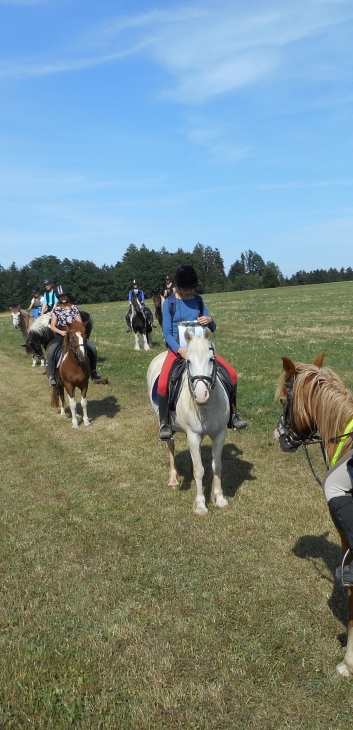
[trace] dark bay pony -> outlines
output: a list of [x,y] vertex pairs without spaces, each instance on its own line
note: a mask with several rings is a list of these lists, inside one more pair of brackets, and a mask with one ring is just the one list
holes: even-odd
[[68,393],[72,418],[72,428],[78,428],[76,409],[75,392],[75,387],[81,391],[81,404],[83,412],[83,422],[85,426],[89,426],[90,424],[87,414],[87,394],[88,386],[91,370],[86,348],[86,344],[87,336],[85,326],[83,323],[77,321],[68,325],[63,340],[63,356],[56,375],[58,384],[57,386],[52,387],[51,404],[54,407],[59,407],[59,398],[61,403],[61,415],[64,415],[65,403],[64,390]]
[[143,336],[142,337],[143,349],[149,350],[151,346],[151,336],[152,326],[148,316],[144,311],[144,307],[140,300],[139,296],[133,296],[131,301],[132,323],[132,328],[135,335],[135,350],[140,350],[139,335]]
[[[328,367],[323,367],[324,352],[314,360],[313,364],[295,363],[287,357],[282,358],[284,371],[277,385],[276,396],[282,403],[284,410],[274,434],[283,451],[293,451],[312,442],[319,434],[327,464],[332,466],[353,448],[351,436],[353,416],[353,397],[340,378]],[[336,668],[338,673],[345,676],[353,676],[353,587],[348,587],[348,641],[344,659]],[[347,538],[333,522],[340,536],[343,557],[349,549]]]
[[158,322],[161,327],[162,327],[163,318],[162,311],[163,300],[164,301],[163,295],[157,293],[153,293],[152,295],[152,299],[155,307],[155,315]]

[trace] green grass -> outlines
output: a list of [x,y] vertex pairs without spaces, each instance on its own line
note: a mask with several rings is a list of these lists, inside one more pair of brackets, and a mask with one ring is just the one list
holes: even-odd
[[[192,512],[195,487],[189,473],[189,459],[184,436],[176,436],[177,465],[183,480],[179,491],[167,488],[168,459],[165,447],[157,442],[157,425],[147,397],[146,372],[150,359],[164,348],[160,330],[155,330],[152,352],[134,352],[132,337],[125,334],[125,303],[88,306],[95,320],[92,338],[99,348],[101,372],[110,379],[107,387],[90,385],[88,411],[92,426],[72,431],[69,414],[63,419],[50,408],[49,389],[40,368],[33,369],[21,346],[21,334],[12,328],[9,315],[0,315],[0,396],[2,405],[0,535],[1,574],[0,639],[1,643],[0,727],[47,729],[230,730],[234,728],[344,730],[350,727],[353,708],[353,682],[335,676],[334,668],[344,655],[346,595],[333,581],[333,572],[341,554],[322,493],[310,474],[303,454],[283,455],[271,439],[280,408],[272,399],[283,355],[310,362],[325,348],[327,361],[351,388],[353,384],[351,321],[352,283],[340,284],[211,295],[205,299],[219,326],[215,338],[216,350],[235,365],[239,373],[239,408],[251,425],[245,434],[228,433],[223,460],[224,492],[229,495],[230,509],[221,513],[211,508],[206,519],[195,519]],[[211,443],[205,439],[206,491],[211,486]]]

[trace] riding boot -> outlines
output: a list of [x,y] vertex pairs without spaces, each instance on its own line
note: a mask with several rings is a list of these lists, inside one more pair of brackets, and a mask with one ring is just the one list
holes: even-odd
[[168,422],[168,409],[169,395],[162,395],[158,394],[158,398],[159,418],[160,426],[158,436],[159,441],[168,441],[172,439],[173,435],[172,430]]
[[49,379],[49,386],[52,387],[57,385],[56,379],[54,375],[55,363],[56,352],[59,345],[58,341],[53,341],[50,345],[48,352],[47,360],[47,364]]
[[[227,427],[235,431],[240,430],[246,428],[248,424],[245,420],[237,410],[236,404],[237,388],[237,384],[232,384],[230,395],[230,419],[228,423]],[[234,412],[232,406],[234,406],[235,411]]]
[[86,341],[87,355],[90,363],[91,373],[91,380],[96,381],[101,380],[101,376],[99,372],[98,372],[96,368],[97,362],[97,357],[98,355],[97,350],[94,344],[88,340]]
[[353,555],[353,500],[351,496],[331,498],[328,503],[329,510],[333,520],[338,529],[343,533],[347,540],[351,553],[351,562],[342,569],[342,565],[338,567],[335,574],[337,579],[341,581],[346,586],[353,586],[353,563],[352,559]]

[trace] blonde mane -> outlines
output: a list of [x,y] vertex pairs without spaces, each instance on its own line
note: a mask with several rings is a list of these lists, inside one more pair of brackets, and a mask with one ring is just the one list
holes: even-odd
[[[346,387],[337,374],[329,367],[320,368],[312,364],[299,363],[295,363],[296,376],[293,393],[293,413],[295,421],[299,420],[311,427],[316,427],[322,438],[325,449],[329,456],[333,454],[337,447],[338,442],[330,443],[330,437],[342,434],[353,417],[353,399],[352,394]],[[280,377],[276,390],[276,398],[279,399],[283,393],[287,376],[285,372]]]

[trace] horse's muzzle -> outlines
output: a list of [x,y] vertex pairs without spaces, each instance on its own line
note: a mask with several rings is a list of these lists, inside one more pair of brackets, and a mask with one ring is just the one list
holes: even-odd
[[201,406],[206,404],[209,398],[209,391],[207,387],[203,381],[199,380],[196,384],[196,385],[193,391],[193,396],[197,404]]

